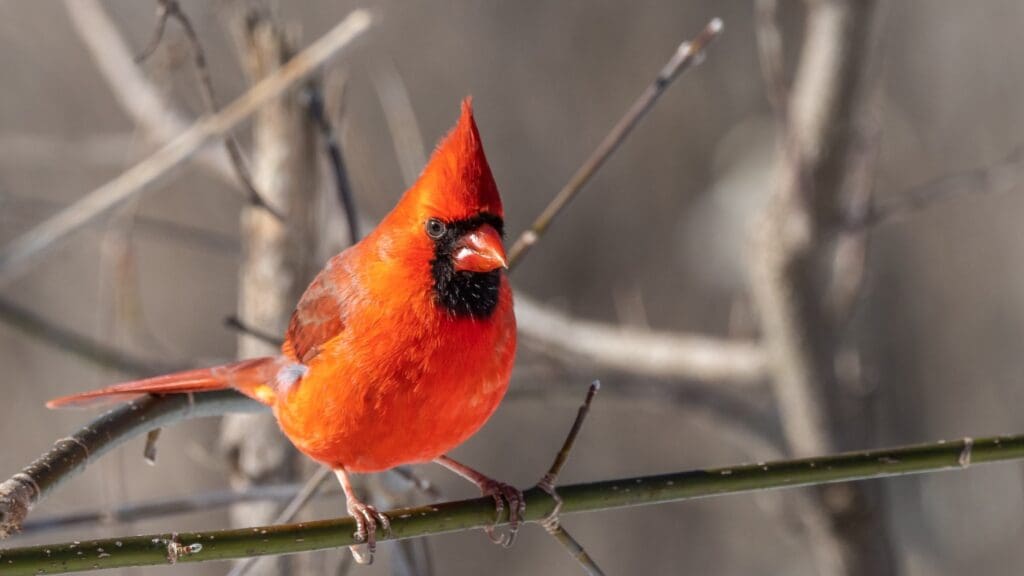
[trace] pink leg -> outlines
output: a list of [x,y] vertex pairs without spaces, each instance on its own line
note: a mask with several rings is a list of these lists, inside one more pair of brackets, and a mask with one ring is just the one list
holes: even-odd
[[354,535],[357,540],[366,542],[367,550],[365,554],[356,546],[349,546],[356,563],[365,564],[372,564],[376,545],[376,531],[378,522],[386,535],[390,532],[390,522],[387,516],[379,512],[372,506],[361,501],[356,495],[352,486],[347,472],[343,469],[334,470],[346,497],[347,512],[356,520],[357,530]]
[[[497,519],[495,525],[486,527],[485,531],[492,542],[509,548],[514,542],[522,520],[525,514],[525,500],[521,491],[513,486],[495,480],[447,456],[441,456],[434,461],[479,486],[483,496],[492,496],[495,502]],[[509,506],[509,534],[499,537],[495,535],[494,528],[501,517],[504,510],[505,500]]]

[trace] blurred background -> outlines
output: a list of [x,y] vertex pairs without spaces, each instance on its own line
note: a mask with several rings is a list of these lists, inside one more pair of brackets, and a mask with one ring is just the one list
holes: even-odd
[[[472,94],[480,131],[506,207],[506,228],[514,239],[563,185],[681,43],[718,15],[726,29],[700,66],[677,81],[513,274],[517,295],[564,319],[620,334],[698,335],[720,344],[750,343],[755,367],[735,375],[728,360],[716,374],[609,364],[537,334],[524,333],[510,395],[488,425],[455,454],[484,472],[523,487],[535,484],[556,452],[591,379],[605,384],[561,480],[565,483],[660,473],[799,455],[777,401],[780,375],[764,362],[754,273],[760,215],[785,184],[785,154],[779,151],[781,116],[764,79],[756,29],[773,2],[686,0],[674,2],[477,2],[449,0],[429,3],[375,2],[378,24],[325,70],[324,90],[360,215],[372,223],[394,204],[428,151],[456,120],[459,100]],[[870,19],[877,48],[865,45],[856,115],[863,189],[883,204],[910,191],[941,200],[876,223],[852,240],[864,266],[845,316],[828,337],[837,370],[829,400],[842,406],[821,416],[837,450],[1020,432],[1024,276],[1016,152],[1024,131],[1024,46],[1018,40],[1024,9],[1019,1],[906,0],[881,4]],[[222,321],[240,310],[240,269],[253,246],[245,199],[232,175],[200,161],[77,234],[0,292],[5,304],[155,365],[211,364],[253,349]],[[129,84],[99,67],[101,41],[120,41],[133,57],[147,47],[157,21],[155,1],[0,2],[0,242],[8,242],[139,161],[166,140],[125,103]],[[821,542],[845,533],[813,521],[820,494],[804,490],[746,495],[569,516],[563,522],[609,574],[836,574],[866,572],[822,561]],[[1024,565],[1024,481],[1019,463],[873,482],[861,531],[882,540],[881,573],[1018,575]],[[300,482],[311,467],[279,450],[274,429],[240,449],[230,426],[209,419],[165,429],[156,466],[145,465],[141,438],[111,453],[44,501],[29,518],[44,518],[264,482]],[[127,373],[91,362],[20,329],[6,312],[0,324],[0,477],[6,478],[95,414],[44,409],[46,399],[123,379]],[[477,531],[430,537],[425,550],[384,546],[375,565],[351,573],[473,574],[576,574],[580,567],[541,530],[527,525],[514,549],[494,547]],[[244,93],[254,74],[232,40],[243,2],[181,1],[201,41],[221,105]],[[135,70],[186,125],[205,112],[187,36],[172,20],[156,50]],[[246,515],[218,508],[184,515],[19,535],[5,546],[141,533],[221,528]],[[347,233],[320,143],[307,141],[306,161],[319,173],[299,180],[314,201],[309,267],[344,245]],[[325,33],[360,3],[344,1],[282,2],[268,13],[297,51]],[[803,45],[815,3],[782,2],[776,13],[784,84],[805,81],[796,72],[817,44]],[[264,573],[333,573],[347,551],[330,551],[260,566]],[[449,499],[476,496],[472,485],[427,464],[415,468]],[[236,133],[262,184],[260,143],[249,122]],[[315,517],[343,513],[342,496],[332,492],[312,505]],[[277,470],[247,475],[244,459],[288,461]],[[224,574],[228,563],[165,568],[187,574]],[[839,267],[844,251],[826,249]],[[107,17],[116,36],[96,26]]]

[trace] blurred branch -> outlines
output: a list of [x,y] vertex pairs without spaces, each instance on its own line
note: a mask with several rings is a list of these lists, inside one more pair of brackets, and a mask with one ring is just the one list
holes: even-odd
[[[154,145],[163,146],[187,130],[193,123],[170,104],[136,64],[129,48],[123,37],[98,0],[65,0],[65,7],[73,28],[91,55],[97,68],[109,87],[112,95],[121,107],[142,130],[144,135]],[[236,188],[238,184],[227,155],[212,148],[205,148],[196,154],[199,165],[228,185]]]
[[141,142],[138,137],[128,133],[95,134],[76,138],[70,138],[62,134],[50,134],[8,131],[0,135],[0,161],[6,165],[26,167],[31,169],[51,168],[59,161],[65,166],[89,165],[122,168],[127,165],[138,161],[146,151],[148,142]]
[[[881,0],[848,0],[808,3],[806,33],[793,89],[786,106],[776,187],[759,232],[752,287],[760,315],[763,334],[785,436],[793,455],[802,456],[832,452],[840,444],[851,444],[852,429],[865,421],[849,414],[856,402],[842,400],[834,368],[839,339],[822,294],[822,253],[828,240],[842,221],[843,192],[849,190],[856,177],[873,171],[873,158],[857,157],[866,98],[873,83],[868,72],[877,54],[874,38]],[[833,536],[833,550],[817,550],[819,570],[824,573],[890,575],[897,572],[884,515],[878,508],[879,495],[874,487],[846,486],[819,490],[819,499],[829,518],[829,529]]]
[[224,320],[225,327],[240,334],[249,336],[258,340],[269,346],[276,348],[280,348],[283,344],[284,340],[265,331],[260,330],[248,325],[239,319],[237,315],[229,315]]
[[[853,452],[840,455],[665,474],[565,486],[558,490],[563,502],[562,513],[579,513],[773,489],[888,477],[950,469],[964,469],[976,464],[1024,459],[1024,436],[1008,436],[975,440],[969,439],[882,450]],[[193,533],[169,533],[7,549],[1,551],[6,574],[13,576],[30,575],[43,568],[49,573],[219,560],[300,552],[355,544],[355,522],[349,517],[298,524]],[[408,538],[478,528],[494,523],[494,501],[487,497],[390,511],[391,535],[378,535],[380,540]],[[526,521],[540,522],[549,516],[557,503],[540,487],[526,491]]]
[[885,199],[878,199],[860,216],[851,216],[847,220],[845,229],[855,231],[902,219],[908,217],[944,201],[968,195],[983,194],[1000,194],[1008,192],[1019,186],[1024,176],[1024,145],[1018,145],[1005,156],[994,163],[940,177]]
[[635,101],[609,132],[590,156],[535,220],[531,226],[516,239],[509,251],[509,268],[513,269],[520,260],[546,231],[554,219],[583,188],[653,106],[671,83],[682,73],[703,60],[705,50],[723,30],[721,19],[715,18],[691,41],[683,42],[661,70],[655,79]]
[[[318,493],[325,482],[331,475],[331,470],[325,466],[319,466],[316,471],[303,485],[274,520],[273,524],[277,525],[291,522],[305,505]],[[242,562],[236,563],[229,572],[227,576],[245,576],[257,563],[260,557],[251,557]]]
[[[313,224],[317,217],[319,178],[315,126],[304,101],[305,84],[295,84],[262,107],[253,118],[254,179],[258,188],[269,202],[284,209],[286,220],[271,218],[263,211],[248,206],[241,213],[242,259],[239,271],[237,313],[240,324],[263,334],[284,334],[296,302],[316,272],[317,227]],[[230,414],[221,421],[220,448],[229,465],[231,485],[237,487],[284,482],[300,476],[301,457],[281,431],[275,418],[268,414]],[[257,2],[240,2],[230,17],[229,24],[239,58],[251,84],[257,85],[286,67],[297,41],[275,11]],[[232,507],[230,513],[233,526],[250,526],[281,521],[277,507],[251,503],[241,503]],[[237,352],[240,359],[280,354],[280,347],[264,339],[239,332]],[[287,563],[274,562],[262,564],[256,574],[283,576],[292,573]]]
[[386,58],[380,58],[371,69],[371,79],[379,99],[389,130],[405,186],[411,187],[426,163],[426,153],[423,139],[406,85],[393,60]]
[[316,82],[306,89],[308,110],[321,135],[333,176],[339,202],[344,211],[349,233],[349,245],[355,244],[362,237],[359,221],[359,217],[347,171],[342,154],[340,140],[335,133],[335,129],[325,109],[323,87]]
[[590,321],[572,317],[540,304],[520,293],[515,300],[518,331],[522,336],[542,345],[546,351],[566,353],[584,358],[594,364],[635,374],[663,377],[667,376],[709,381],[726,382],[746,387],[757,385],[766,376],[766,360],[764,352],[758,343],[713,338],[705,336],[654,331]]
[[[158,21],[150,44],[141,56],[136,58],[136,63],[145,60],[160,43],[168,20],[173,19],[177,21],[184,31],[192,50],[195,68],[201,95],[208,114],[216,114],[218,105],[204,50],[191,21],[176,0],[157,0]],[[250,203],[268,211],[280,221],[284,221],[284,215],[267,201],[265,197],[258,191],[246,166],[241,147],[233,134],[227,132],[224,136],[224,145],[235,173],[248,195]]]
[[0,298],[0,323],[8,325],[74,356],[102,367],[116,370],[135,376],[150,376],[182,370],[192,367],[189,363],[174,363],[140,358],[119,350],[86,336],[79,334],[46,319],[32,311]]
[[[71,234],[116,206],[161,182],[212,139],[223,137],[256,111],[316,71],[323,64],[347,47],[371,26],[372,18],[367,11],[357,10],[280,69],[266,78],[220,112],[200,120],[149,157],[111,181],[87,194],[84,198],[14,240],[0,251],[0,287],[8,284],[24,273],[50,249]],[[76,5],[79,0],[70,0],[69,5]]]
[[124,504],[108,509],[79,512],[63,515],[26,520],[21,529],[22,535],[29,535],[41,532],[72,528],[84,525],[92,527],[99,525],[104,526],[148,520],[183,514],[196,511],[207,511],[231,505],[240,502],[269,501],[285,503],[300,492],[303,485],[298,483],[272,485],[256,486],[241,490],[228,489],[199,492],[178,497],[135,503]]
[[158,397],[148,396],[126,403],[108,412],[71,436],[57,440],[52,448],[11,478],[0,484],[0,540],[17,531],[31,507],[66,480],[115,447],[135,436],[180,420],[217,415],[230,411],[248,412],[266,410],[263,406],[234,391],[225,391],[202,394],[189,394]]
[[764,80],[767,98],[778,116],[784,120],[787,114],[788,87],[786,83],[784,65],[784,55],[781,32],[779,28],[778,15],[778,0],[755,0],[755,28],[760,66]]
[[[135,215],[135,226],[137,235],[191,245],[206,252],[217,252],[236,256],[240,251],[238,239],[232,235],[192,224],[143,215]],[[15,222],[25,222],[38,220],[67,204],[36,197],[17,195],[0,195],[0,225]],[[56,161],[59,155],[51,158],[50,162]],[[95,221],[92,225],[102,224]]]

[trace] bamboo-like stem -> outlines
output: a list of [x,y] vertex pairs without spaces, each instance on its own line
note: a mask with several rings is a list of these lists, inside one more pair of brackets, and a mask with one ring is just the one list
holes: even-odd
[[722,20],[715,18],[691,41],[683,42],[661,70],[655,79],[634,102],[609,132],[590,156],[536,219],[531,226],[518,237],[509,251],[509,269],[513,268],[546,231],[554,219],[580,191],[604,163],[618,148],[672,82],[683,72],[702,61],[705,49],[716,39],[723,29]]
[[[1024,459],[1024,435],[952,441],[795,460],[751,464],[570,485],[559,488],[563,514],[611,509],[773,489],[888,477],[949,469],[963,469],[975,464]],[[64,573],[121,567],[211,561],[263,555],[287,554],[356,544],[354,537],[355,525],[350,516],[336,519],[288,525],[193,533],[166,533],[0,550],[0,566],[6,576]],[[483,527],[494,523],[494,500],[488,497],[390,511],[391,535],[378,534],[378,540],[411,538]],[[527,503],[525,521],[538,522],[546,518],[554,508],[554,499],[539,487],[524,492]]]

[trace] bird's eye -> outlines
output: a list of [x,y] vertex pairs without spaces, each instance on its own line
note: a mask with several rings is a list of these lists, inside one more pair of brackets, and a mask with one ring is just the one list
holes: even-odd
[[445,223],[435,218],[430,218],[426,224],[426,232],[431,238],[438,239],[444,235],[447,229]]

